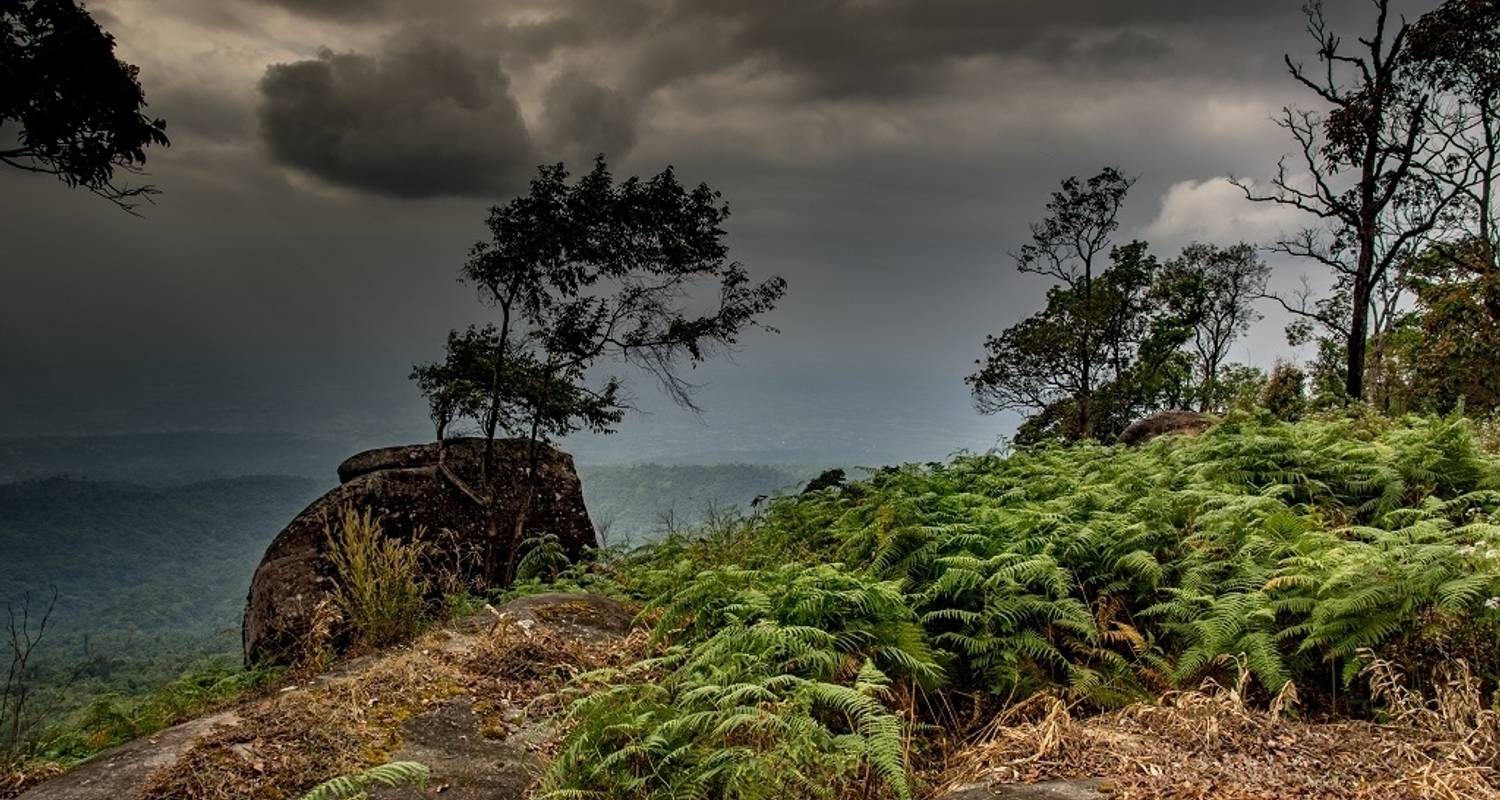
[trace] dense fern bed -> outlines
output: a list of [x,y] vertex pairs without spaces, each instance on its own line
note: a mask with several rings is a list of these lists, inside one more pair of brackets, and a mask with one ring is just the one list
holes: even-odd
[[1500,673],[1500,464],[1480,451],[1466,421],[1458,418],[1352,418],[1287,423],[1249,415],[1231,418],[1198,438],[1163,438],[1141,448],[1077,446],[958,457],[948,463],[882,469],[863,482],[775,501],[764,513],[573,571],[565,580],[645,598],[657,645],[651,657],[621,671],[584,676],[567,719],[570,732],[544,787],[555,798],[911,796],[913,763],[937,759],[939,744],[916,747],[915,731],[941,731],[921,742],[959,741],[1007,707],[1044,692],[1080,711],[1105,710],[1213,679],[1230,686],[1248,677],[1247,694],[1265,702],[1295,686],[1305,716],[1380,714],[1357,674],[1375,659],[1403,671],[1417,686],[1437,665],[1463,659],[1488,694]]

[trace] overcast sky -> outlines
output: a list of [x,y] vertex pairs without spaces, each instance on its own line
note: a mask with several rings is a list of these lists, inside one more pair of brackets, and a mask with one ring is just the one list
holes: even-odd
[[[731,252],[758,276],[783,275],[790,290],[770,321],[781,335],[750,335],[734,362],[701,368],[703,419],[672,410],[643,378],[634,387],[649,415],[628,419],[618,437],[569,443],[582,461],[681,459],[887,462],[991,447],[1017,420],[973,413],[964,383],[984,338],[1038,308],[1046,284],[1018,274],[1008,256],[1061,178],[1112,164],[1138,176],[1119,238],[1144,237],[1166,258],[1190,240],[1261,242],[1306,221],[1244,200],[1221,176],[1267,177],[1288,143],[1269,119],[1283,104],[1313,102],[1285,76],[1283,53],[1312,58],[1297,0],[95,0],[89,7],[140,71],[153,114],[167,118],[172,148],[150,153],[149,172],[165,193],[139,220],[42,176],[0,172],[0,434],[269,429],[393,443],[428,436],[420,400],[405,378],[412,362],[437,356],[446,329],[476,320],[483,311],[454,279],[466,249],[482,234],[486,207],[515,195],[540,162],[579,164],[603,151],[618,175],[649,174],[674,164],[683,180],[719,188],[731,207]],[[1261,365],[1289,352],[1270,313],[1234,355]],[[1339,0],[1329,10],[1351,39],[1370,25],[1367,0]],[[1277,281],[1291,285],[1309,267],[1278,263]],[[1403,5],[1413,16],[1435,3]]]

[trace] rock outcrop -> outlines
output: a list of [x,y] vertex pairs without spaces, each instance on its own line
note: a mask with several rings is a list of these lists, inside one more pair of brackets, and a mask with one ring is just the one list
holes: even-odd
[[[248,664],[283,662],[295,658],[310,628],[316,606],[330,594],[330,567],[326,554],[326,528],[344,506],[370,510],[383,518],[384,534],[406,540],[422,539],[432,544],[430,570],[461,582],[491,584],[498,580],[509,554],[504,551],[519,498],[507,496],[515,474],[527,464],[525,440],[495,441],[495,484],[500,490],[500,541],[492,545],[483,509],[443,474],[436,444],[381,448],[354,455],[337,468],[341,484],[305,509],[272,541],[252,578],[243,625],[244,656]],[[564,551],[572,558],[597,542],[584,502],[580,482],[570,455],[543,445],[539,465],[539,479],[523,534],[555,533]],[[448,441],[443,454],[443,467],[473,487],[478,484],[484,440],[471,438]],[[333,645],[343,643],[335,630]]]
[[1212,426],[1216,420],[1212,415],[1199,412],[1183,410],[1170,410],[1161,412],[1144,417],[1132,423],[1118,436],[1117,443],[1133,446],[1143,444],[1162,435],[1179,433],[1184,434],[1197,434]]

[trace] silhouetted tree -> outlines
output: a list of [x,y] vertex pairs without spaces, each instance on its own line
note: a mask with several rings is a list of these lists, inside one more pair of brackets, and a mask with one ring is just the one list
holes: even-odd
[[[474,245],[462,274],[499,318],[495,324],[450,334],[444,362],[418,366],[412,374],[432,407],[435,427],[443,434],[456,419],[473,419],[486,441],[478,485],[471,485],[445,467],[442,473],[488,513],[491,543],[485,568],[493,579],[497,547],[504,543],[509,560],[499,578],[511,579],[533,495],[542,442],[580,430],[609,433],[627,408],[619,378],[595,378],[594,367],[605,361],[627,364],[651,374],[675,401],[693,409],[694,387],[681,372],[734,345],[743,329],[755,327],[786,291],[780,277],[753,284],[743,266],[728,259],[723,223],[729,214],[718,193],[703,185],[685,190],[670,168],[648,180],[633,178],[616,184],[601,157],[591,172],[572,183],[562,164],[542,168],[527,193],[489,212],[490,239]],[[493,441],[501,433],[526,437],[528,445],[525,469],[512,470],[512,497],[519,498],[509,537],[500,542]],[[705,311],[691,309],[704,283],[713,296]]]
[[145,150],[149,145],[168,146],[164,120],[147,118],[141,111],[147,105],[138,78],[138,68],[114,57],[114,38],[99,27],[85,9],[72,0],[0,0],[0,162],[22,170],[54,175],[70,186],[81,186],[129,211],[138,199],[148,199],[158,191],[151,185],[130,186],[116,183],[116,170],[137,175],[146,161]]
[[1180,256],[1166,263],[1158,282],[1158,299],[1174,311],[1191,332],[1189,343],[1199,372],[1198,395],[1200,411],[1209,411],[1220,401],[1219,374],[1234,341],[1245,333],[1252,322],[1259,318],[1253,307],[1253,302],[1264,294],[1269,268],[1253,246],[1243,243],[1223,248],[1209,244],[1194,243],[1185,248]]
[[1390,0],[1372,0],[1377,13],[1372,32],[1351,48],[1329,29],[1319,1],[1307,5],[1308,30],[1317,43],[1318,67],[1310,69],[1286,55],[1285,62],[1291,76],[1329,106],[1326,114],[1286,107],[1278,121],[1297,144],[1295,167],[1282,158],[1269,195],[1260,193],[1249,183],[1237,182],[1250,200],[1291,206],[1316,217],[1319,225],[1275,243],[1275,250],[1322,264],[1348,287],[1348,314],[1339,319],[1305,303],[1274,297],[1287,311],[1337,331],[1345,350],[1344,391],[1349,398],[1363,399],[1372,307],[1383,300],[1390,306],[1401,285],[1391,274],[1393,267],[1412,254],[1443,220],[1457,191],[1432,177],[1447,168],[1440,144],[1431,137],[1433,91],[1410,67],[1408,22],[1392,19]]
[[7,604],[7,621],[5,630],[10,656],[6,679],[0,689],[0,756],[15,758],[30,742],[33,734],[45,715],[36,713],[32,705],[31,679],[32,659],[38,646],[46,636],[57,599],[55,588],[45,608],[37,614],[32,606],[30,593],[24,594],[18,604]]
[[801,494],[806,494],[821,491],[826,489],[842,487],[846,480],[846,471],[840,468],[832,468],[822,472],[807,483]]

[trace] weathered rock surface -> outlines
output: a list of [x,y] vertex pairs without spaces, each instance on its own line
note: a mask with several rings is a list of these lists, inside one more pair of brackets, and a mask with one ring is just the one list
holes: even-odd
[[[460,694],[411,716],[400,727],[400,746],[390,760],[415,760],[430,766],[433,780],[426,794],[412,789],[382,789],[371,792],[372,800],[405,800],[432,796],[435,791],[448,800],[520,800],[545,764],[536,747],[550,732],[547,718],[530,718],[516,709],[517,724],[502,738],[483,731],[469,699]],[[289,697],[284,693],[229,711],[190,721],[108,751],[64,774],[21,795],[19,800],[129,800],[143,796],[157,771],[170,769],[218,731],[242,725],[258,704],[272,703]],[[595,647],[613,647],[629,630],[634,615],[619,602],[596,595],[555,593],[517,599],[498,609],[504,618],[560,638]],[[436,671],[477,651],[496,618],[486,612],[427,635],[405,653],[425,654]],[[291,692],[313,692],[332,681],[362,681],[381,670],[383,660],[402,657],[398,652],[358,659]],[[246,785],[246,795],[268,796],[254,791],[269,787]]]
[[232,710],[180,724],[151,736],[140,738],[103,753],[61,776],[23,793],[18,800],[128,800],[138,795],[156,770],[168,767],[190,749],[197,740],[219,726],[235,724],[236,716]]
[[1216,420],[1212,415],[1199,412],[1182,410],[1174,410],[1160,412],[1135,421],[1124,430],[1117,439],[1117,443],[1134,446],[1140,445],[1160,436],[1174,433],[1195,434],[1200,433],[1213,425]]
[[[436,444],[381,448],[354,455],[337,468],[341,484],[310,505],[272,541],[252,579],[242,630],[246,663],[281,662],[294,659],[311,624],[314,610],[330,591],[330,566],[325,552],[326,526],[346,505],[382,516],[385,534],[404,540],[422,539],[433,544],[430,569],[463,581],[493,585],[503,571],[508,555],[504,550],[519,499],[507,496],[517,470],[526,467],[525,440],[500,440],[495,443],[496,484],[500,489],[500,541],[491,544],[482,509],[440,472]],[[527,519],[525,537],[546,532],[557,535],[564,550],[573,558],[597,541],[584,504],[581,485],[570,455],[543,445],[539,469],[540,480]],[[442,458],[447,469],[472,486],[478,485],[483,439],[450,440]],[[336,630],[334,646],[343,644]]]

